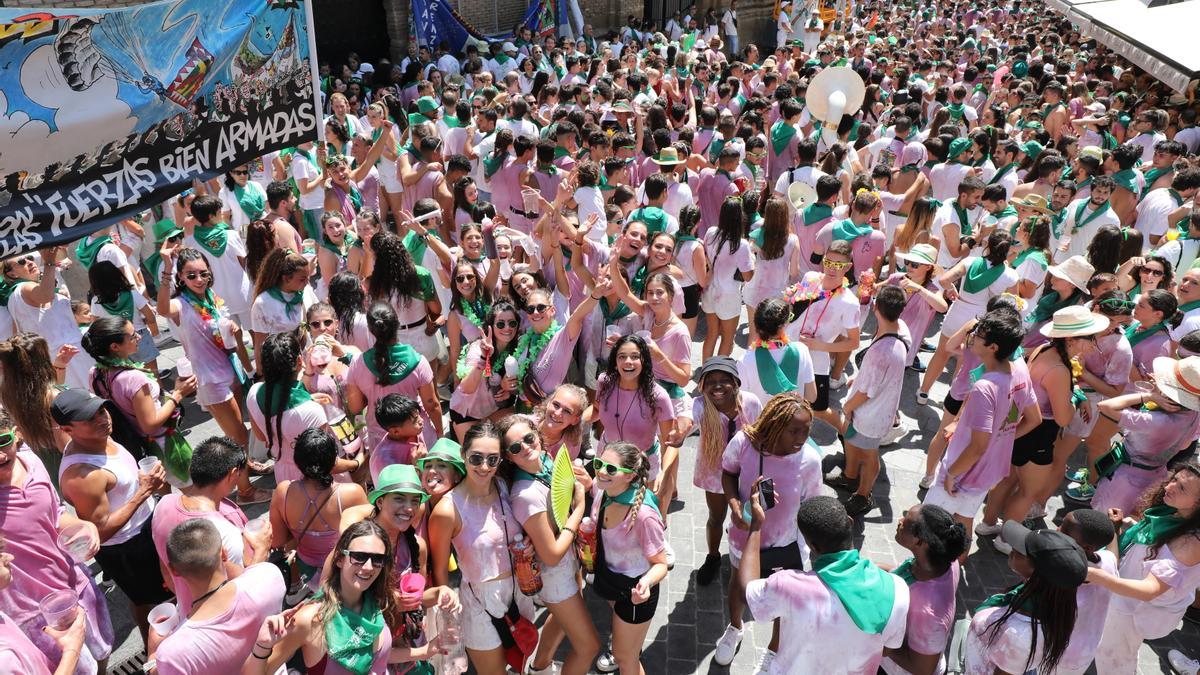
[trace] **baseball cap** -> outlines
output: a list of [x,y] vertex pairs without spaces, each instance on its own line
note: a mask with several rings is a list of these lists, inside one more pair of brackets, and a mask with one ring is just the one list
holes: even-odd
[[91,420],[108,400],[99,397],[84,389],[76,388],[70,388],[61,392],[53,401],[51,407],[51,415],[54,422],[60,425]]
[[1005,522],[1000,535],[1004,542],[1012,546],[1014,550],[1029,558],[1039,576],[1052,585],[1065,588],[1079,587],[1086,579],[1088,566],[1085,554],[1080,546],[1068,536],[1060,532],[1048,530],[1031,530],[1025,527],[1019,522],[1010,520]]

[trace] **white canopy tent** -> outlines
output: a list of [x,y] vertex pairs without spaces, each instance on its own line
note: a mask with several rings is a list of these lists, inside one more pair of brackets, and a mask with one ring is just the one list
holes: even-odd
[[1079,25],[1082,33],[1104,44],[1179,92],[1185,92],[1190,82],[1200,77],[1200,47],[1196,42],[1195,26],[1200,26],[1200,0],[1192,0],[1151,8],[1140,0],[1047,0],[1050,6],[1063,13]]

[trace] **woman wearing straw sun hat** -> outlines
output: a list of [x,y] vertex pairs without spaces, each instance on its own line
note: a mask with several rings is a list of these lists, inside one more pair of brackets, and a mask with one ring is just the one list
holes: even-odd
[[908,296],[908,302],[900,317],[909,329],[912,338],[907,361],[918,371],[923,370],[917,357],[921,343],[935,314],[945,312],[948,308],[948,304],[935,283],[935,267],[937,251],[932,245],[922,243],[914,245],[910,250],[897,253],[896,257],[904,265],[903,270],[892,274],[886,280],[886,284],[900,286]]
[[1041,330],[1059,310],[1084,303],[1089,299],[1087,283],[1095,272],[1094,267],[1082,256],[1073,256],[1061,263],[1048,266],[1046,281],[1042,294],[1037,303],[1025,318],[1028,330],[1023,348],[1031,349],[1047,342],[1047,337]]

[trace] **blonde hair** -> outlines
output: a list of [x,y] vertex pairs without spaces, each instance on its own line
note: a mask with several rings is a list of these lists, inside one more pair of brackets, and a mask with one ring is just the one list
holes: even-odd
[[[722,414],[710,400],[707,396],[702,396],[703,405],[700,423],[699,446],[700,465],[707,470],[715,472],[719,470],[721,458],[729,439],[725,438],[726,426],[721,420]],[[741,398],[735,395],[735,411],[732,418],[736,420],[742,414]],[[704,381],[712,373],[706,373],[698,383],[703,393]]]

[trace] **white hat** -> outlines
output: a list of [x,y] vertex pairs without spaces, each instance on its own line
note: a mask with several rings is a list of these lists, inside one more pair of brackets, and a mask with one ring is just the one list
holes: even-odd
[[1069,258],[1060,264],[1049,266],[1046,271],[1059,278],[1068,281],[1081,291],[1088,293],[1087,283],[1095,273],[1095,269],[1081,254]]
[[1200,410],[1200,357],[1191,356],[1179,360],[1169,357],[1159,357],[1154,359],[1153,364],[1154,381],[1159,390],[1170,399],[1191,410]]
[[922,243],[912,246],[907,252],[899,252],[896,254],[899,259],[918,263],[932,265],[936,264],[937,251],[932,245]]
[[1058,310],[1054,313],[1052,320],[1041,327],[1040,331],[1045,337],[1054,338],[1084,337],[1096,334],[1108,328],[1110,322],[1108,318],[1094,313],[1081,305],[1075,305]]
[[502,52],[517,52],[518,50],[512,42],[505,42],[502,46]]

